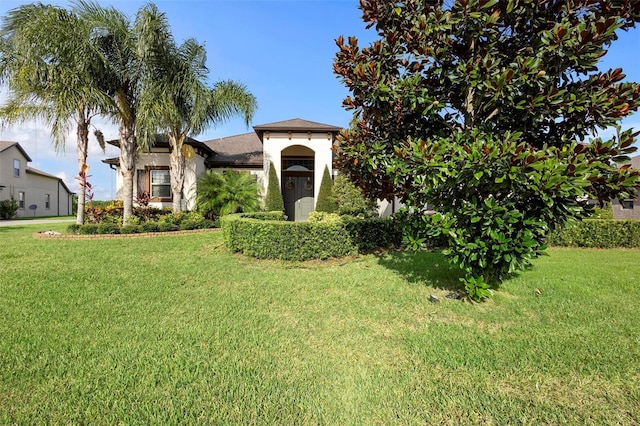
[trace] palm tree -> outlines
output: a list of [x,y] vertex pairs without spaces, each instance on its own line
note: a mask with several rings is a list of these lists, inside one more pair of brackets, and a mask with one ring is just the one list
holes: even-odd
[[164,17],[152,3],[148,4],[139,9],[133,22],[120,11],[112,7],[102,7],[97,2],[89,0],[76,0],[74,8],[81,18],[87,21],[92,29],[91,42],[100,54],[101,60],[105,67],[105,79],[107,83],[107,92],[113,99],[115,107],[111,116],[119,125],[119,135],[120,155],[119,164],[123,182],[123,224],[126,224],[133,211],[133,189],[136,160],[138,149],[148,147],[153,143],[155,135],[144,129],[137,129],[138,115],[146,95],[145,90],[151,85],[147,82],[159,74],[154,68],[158,63],[153,59],[157,53],[168,48],[162,44],[170,37],[162,31],[169,29],[165,24]]
[[[40,118],[50,125],[56,149],[64,148],[65,138],[73,122],[76,126],[77,152],[80,185],[78,197],[77,224],[84,223],[84,209],[86,189],[88,137],[92,119],[97,113],[109,111],[113,106],[111,99],[102,90],[104,69],[89,41],[90,27],[73,12],[52,5],[30,4],[13,9],[4,17],[0,37],[0,84],[9,88],[9,98],[0,110],[0,118],[4,125]],[[104,151],[104,140],[100,131],[96,130],[95,134]]]
[[253,212],[260,210],[259,189],[258,184],[253,176],[247,173],[242,173],[231,170],[220,173],[208,170],[198,179],[197,186],[197,210],[206,217],[211,219],[228,214],[242,212]]
[[242,115],[247,126],[252,118],[257,106],[255,97],[241,84],[231,81],[218,82],[211,88],[207,86],[206,52],[204,46],[193,39],[189,39],[177,47],[169,30],[169,26],[164,15],[147,15],[144,27],[152,29],[156,36],[149,38],[149,46],[147,60],[152,78],[145,79],[144,95],[140,102],[138,120],[141,132],[150,132],[144,137],[150,141],[158,132],[166,134],[170,144],[170,171],[174,212],[180,211],[184,187],[185,163],[185,154],[190,151],[184,142],[189,135],[196,135],[204,131],[207,127],[221,123],[236,115]]

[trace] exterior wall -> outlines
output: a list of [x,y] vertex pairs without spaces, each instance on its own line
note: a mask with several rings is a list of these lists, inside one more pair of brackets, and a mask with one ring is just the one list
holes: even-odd
[[614,219],[625,219],[640,220],[640,191],[638,191],[637,198],[633,202],[632,208],[624,208],[620,202],[617,198],[612,201],[612,205],[613,215]]
[[[17,201],[19,191],[28,191],[28,177],[26,172],[27,164],[27,160],[16,146],[12,146],[1,153],[0,158],[0,185],[4,186],[4,188],[0,189],[0,200],[10,199],[12,195]],[[20,177],[14,177],[13,170],[14,170],[13,165],[14,159],[20,160]]]
[[[332,164],[332,147],[333,139],[327,137],[327,133],[312,133],[310,138],[308,132],[300,133],[292,133],[290,139],[288,133],[271,132],[268,140],[265,134],[263,141],[264,151],[264,170],[267,171],[269,167],[269,161],[273,162],[279,181],[282,174],[281,159],[282,151],[292,146],[299,145],[311,149],[314,153],[315,162],[314,167],[314,200],[317,200],[323,173],[325,166],[327,166],[331,175],[333,173]],[[263,186],[265,194],[268,180],[263,178]],[[295,155],[295,150],[291,150],[286,153]]]
[[[195,157],[186,161],[185,169],[184,194],[183,206],[188,210],[192,210],[195,205],[195,184],[198,178],[205,170],[204,158],[197,154]],[[153,152],[140,154],[136,162],[136,172],[134,176],[134,185],[133,192],[134,196],[140,192],[146,190],[146,188],[138,188],[137,175],[139,171],[145,171],[147,167],[169,167],[170,163],[169,152],[157,150]],[[116,199],[122,199],[122,194],[123,180],[119,167],[116,167]],[[172,207],[172,201],[151,201],[149,205],[157,208]]]
[[[13,198],[18,201],[20,192],[25,192],[24,208],[19,208],[16,217],[61,216],[72,215],[72,194],[69,194],[59,179],[32,173],[27,173],[27,160],[17,148],[13,146],[3,152],[0,158],[0,185],[5,186],[0,191],[0,200]],[[13,163],[14,159],[20,160],[20,177],[13,177]],[[47,193],[49,197],[49,209],[45,206]],[[35,211],[28,208],[32,205],[38,206]]]

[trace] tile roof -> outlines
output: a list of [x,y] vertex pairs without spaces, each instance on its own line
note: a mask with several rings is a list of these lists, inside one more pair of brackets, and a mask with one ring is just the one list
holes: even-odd
[[262,131],[314,131],[337,132],[343,129],[342,128],[326,124],[296,118],[294,119],[254,126],[254,128],[257,132]]
[[0,141],[0,153],[14,146],[17,146],[17,148],[22,154],[29,162],[32,161],[32,160],[26,152],[21,146],[19,143],[15,142],[4,141]]
[[259,138],[255,132],[238,135],[229,137],[210,140],[203,142],[216,153],[209,159],[208,164],[214,167],[235,166],[256,167],[263,168],[263,146]]

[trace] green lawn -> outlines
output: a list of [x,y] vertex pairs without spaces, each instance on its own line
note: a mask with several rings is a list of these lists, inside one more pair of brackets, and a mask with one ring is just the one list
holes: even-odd
[[[188,423],[235,424],[453,424],[640,424],[640,250],[549,250],[550,256],[538,260],[532,270],[505,283],[492,300],[478,306],[444,298],[457,284],[457,276],[437,253],[392,253],[323,262],[293,263],[258,261],[226,253],[219,232],[130,239],[82,240],[35,240],[31,233],[43,229],[64,230],[67,224],[0,227],[0,423],[39,424],[165,424]],[[431,293],[440,296],[441,304],[427,302]]]

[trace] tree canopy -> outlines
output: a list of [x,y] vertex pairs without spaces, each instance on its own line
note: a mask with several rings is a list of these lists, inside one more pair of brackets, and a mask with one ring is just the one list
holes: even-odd
[[640,85],[625,81],[622,69],[599,70],[598,65],[619,32],[633,27],[640,19],[640,3],[629,1],[464,0],[427,2],[415,0],[396,2],[362,0],[360,6],[364,22],[378,33],[378,39],[362,49],[355,37],[339,37],[334,69],[351,93],[343,105],[354,112],[354,124],[339,136],[338,166],[369,195],[387,199],[396,194],[409,206],[419,210],[428,203],[439,211],[432,219],[424,217],[425,227],[448,236],[450,260],[467,271],[470,292],[499,282],[510,273],[523,268],[545,248],[546,235],[551,228],[565,224],[568,220],[589,215],[588,198],[604,201],[636,191],[639,171],[615,165],[633,151],[636,134],[627,129],[606,142],[596,136],[598,131],[614,125],[640,107]]

